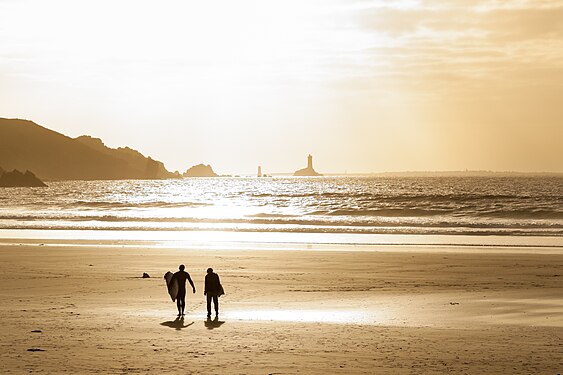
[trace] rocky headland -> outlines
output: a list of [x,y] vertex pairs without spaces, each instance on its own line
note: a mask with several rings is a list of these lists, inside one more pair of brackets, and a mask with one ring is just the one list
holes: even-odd
[[139,152],[127,147],[114,149],[105,146],[101,139],[85,136],[72,138],[48,129],[28,120],[0,118],[0,165],[7,170],[31,170],[43,179],[50,180],[108,180],[131,179],[154,179],[177,178],[178,176],[166,170],[163,163],[145,156]]

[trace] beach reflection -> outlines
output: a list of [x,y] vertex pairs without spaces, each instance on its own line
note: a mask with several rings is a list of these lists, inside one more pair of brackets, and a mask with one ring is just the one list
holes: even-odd
[[267,321],[298,322],[315,323],[333,323],[344,324],[348,323],[359,324],[368,324],[381,323],[387,320],[383,313],[375,311],[366,312],[343,310],[295,310],[247,310],[229,311],[228,318],[234,320]]

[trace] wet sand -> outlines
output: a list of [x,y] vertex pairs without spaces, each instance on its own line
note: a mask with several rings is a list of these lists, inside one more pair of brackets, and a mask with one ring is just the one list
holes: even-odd
[[[251,251],[238,248],[168,248],[124,242],[76,243],[25,241],[21,243],[5,241],[0,244],[0,373],[149,373],[238,374],[345,374],[488,373],[557,374],[563,372],[563,248],[553,248],[546,254],[531,248],[477,249],[470,247],[381,246],[359,250],[352,246],[306,245],[281,246],[253,244]],[[182,262],[196,283],[197,294],[187,294],[187,314],[184,320],[176,320],[177,309],[166,293],[163,273],[175,269]],[[220,298],[221,312],[217,321],[206,321],[203,288],[205,269],[211,265],[220,276],[227,295]],[[144,271],[152,276],[148,279],[140,278]]]

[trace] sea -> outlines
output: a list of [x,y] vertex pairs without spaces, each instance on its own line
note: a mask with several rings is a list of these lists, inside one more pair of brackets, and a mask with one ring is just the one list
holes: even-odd
[[0,188],[0,230],[4,232],[12,230],[37,230],[189,232],[198,231],[212,232],[354,234],[412,235],[515,236],[563,238],[563,176],[508,177],[345,177],[195,178],[159,180],[85,181],[52,181],[47,188]]

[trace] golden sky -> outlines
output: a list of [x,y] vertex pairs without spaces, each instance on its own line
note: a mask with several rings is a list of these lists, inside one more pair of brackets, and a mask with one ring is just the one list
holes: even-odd
[[146,1],[136,0],[0,0],[0,117],[24,118],[71,136],[86,134],[102,138],[109,147],[128,145],[164,162],[168,169],[183,171],[195,163],[211,163],[219,173],[254,173],[259,163],[265,172],[289,172],[305,166],[307,153],[315,155],[315,168],[321,172],[362,172],[465,169],[563,172],[563,2],[559,0],[285,0]]

